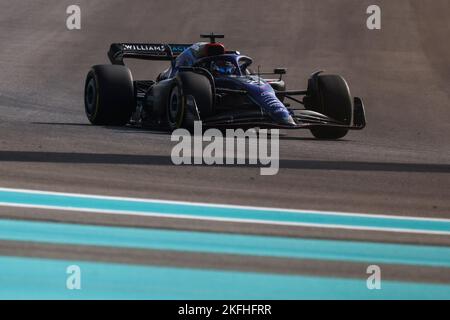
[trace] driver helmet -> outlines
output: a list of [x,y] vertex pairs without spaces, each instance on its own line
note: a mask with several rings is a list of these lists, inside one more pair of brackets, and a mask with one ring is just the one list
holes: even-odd
[[211,64],[211,68],[214,74],[219,75],[231,75],[235,73],[236,68],[233,63],[229,61],[219,60],[217,61],[213,61]]

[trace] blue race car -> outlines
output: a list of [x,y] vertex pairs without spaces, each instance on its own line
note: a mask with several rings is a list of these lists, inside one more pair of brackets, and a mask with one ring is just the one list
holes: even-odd
[[[152,44],[118,43],[112,44],[108,54],[112,65],[96,65],[89,71],[85,84],[85,111],[90,122],[95,125],[133,125],[162,127],[172,130],[182,127],[192,129],[194,121],[202,121],[203,127],[226,128],[264,128],[309,129],[317,139],[338,139],[344,137],[350,129],[363,129],[366,123],[363,103],[360,98],[351,96],[347,82],[340,76],[316,72],[309,78],[307,90],[287,90],[282,77],[287,71],[283,68],[277,68],[271,73],[253,72],[250,68],[253,59],[236,51],[227,51],[222,43],[215,41],[224,35],[210,34],[200,36],[210,41],[191,44]],[[124,58],[170,61],[170,66],[158,75],[157,80],[134,81],[131,72],[124,64]]]

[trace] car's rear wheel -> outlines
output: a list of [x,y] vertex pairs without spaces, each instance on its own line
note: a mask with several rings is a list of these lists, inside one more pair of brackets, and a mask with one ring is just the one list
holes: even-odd
[[85,104],[85,112],[90,122],[95,125],[125,125],[130,119],[132,113],[135,109],[133,80],[130,70],[124,66],[114,65],[95,65],[89,72],[86,79],[84,96]]
[[[353,108],[353,100],[349,88],[345,79],[337,75],[319,75],[318,78],[317,86],[313,86],[311,83],[312,79],[311,78],[308,87],[309,94],[304,99],[306,109],[312,110],[323,114],[346,125],[350,125],[352,120]],[[350,131],[346,128],[334,127],[313,127],[310,130],[314,137],[321,139],[338,139],[344,137]]]
[[208,77],[202,74],[189,71],[185,71],[178,74],[174,81],[169,97],[167,107],[167,122],[170,130],[174,130],[181,127],[191,129],[195,118],[187,108],[186,102],[188,96],[192,96],[194,98],[200,118],[203,119],[213,114],[214,100],[212,85]]

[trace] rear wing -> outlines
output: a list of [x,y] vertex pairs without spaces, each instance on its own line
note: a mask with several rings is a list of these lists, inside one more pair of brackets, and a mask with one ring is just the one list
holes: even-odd
[[123,59],[126,58],[142,59],[147,60],[171,60],[175,58],[185,50],[189,48],[192,44],[152,44],[130,43],[112,43],[110,49],[108,52],[108,56],[112,64],[124,65]]

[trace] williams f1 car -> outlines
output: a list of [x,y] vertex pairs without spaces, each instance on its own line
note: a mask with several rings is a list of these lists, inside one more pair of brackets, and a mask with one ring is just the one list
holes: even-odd
[[[112,64],[94,66],[88,73],[85,84],[85,111],[90,122],[95,125],[120,125],[133,124],[143,126],[158,126],[173,130],[181,127],[192,128],[195,121],[202,121],[203,127],[226,128],[261,128],[310,129],[315,138],[326,139],[338,139],[343,137],[352,129],[363,129],[366,123],[363,103],[360,98],[351,96],[347,82],[340,76],[316,72],[309,78],[306,90],[288,90],[282,77],[287,71],[283,68],[277,68],[271,73],[254,72],[250,68],[253,59],[236,51],[227,51],[222,43],[215,41],[224,35],[211,34],[200,36],[210,40],[193,44],[155,44],[115,43],[111,45],[108,56]],[[171,65],[154,80],[134,81],[130,70],[123,64],[126,58],[169,61]]]

